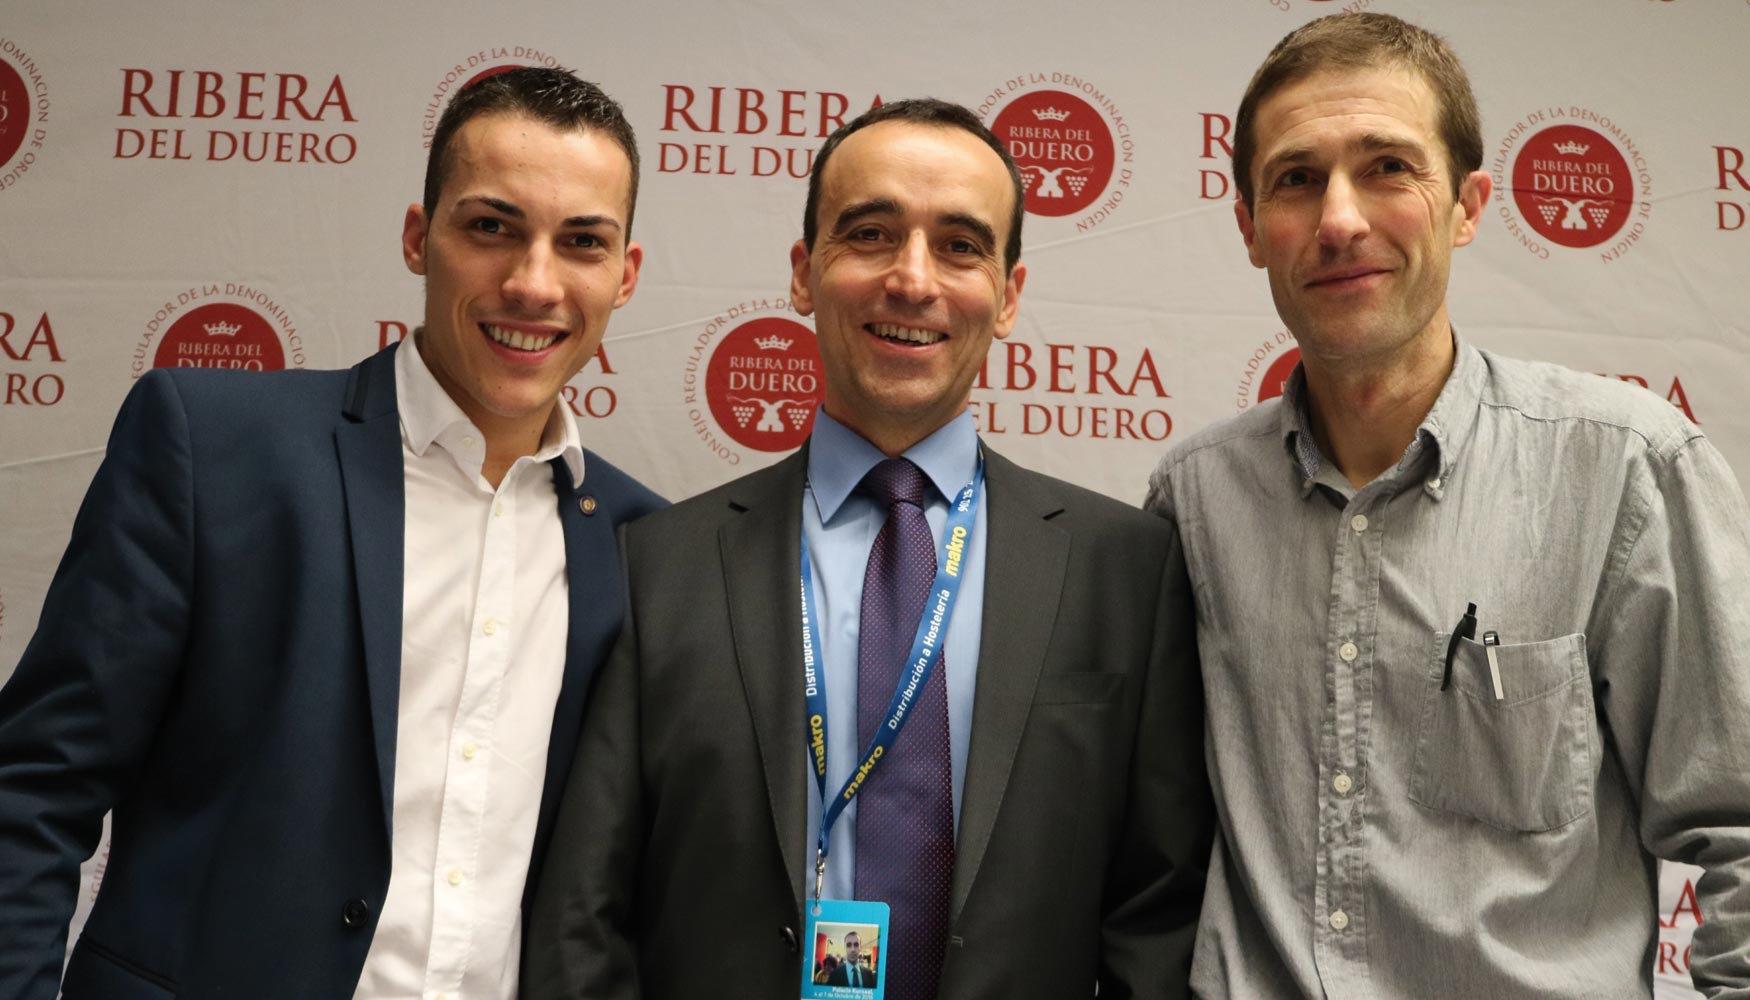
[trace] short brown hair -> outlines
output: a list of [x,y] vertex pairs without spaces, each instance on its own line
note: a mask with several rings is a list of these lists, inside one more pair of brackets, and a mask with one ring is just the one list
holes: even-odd
[[1254,132],[1257,110],[1264,99],[1284,87],[1326,70],[1397,66],[1418,72],[1434,92],[1438,106],[1437,127],[1446,149],[1453,192],[1456,199],[1463,177],[1482,166],[1483,152],[1479,111],[1468,77],[1456,55],[1442,37],[1388,14],[1366,12],[1337,14],[1314,20],[1288,34],[1275,46],[1254,75],[1242,99],[1235,118],[1232,166],[1237,191],[1249,209],[1253,202],[1251,168],[1258,148]]
[[877,105],[836,129],[818,151],[811,169],[803,219],[804,246],[812,253],[818,231],[818,210],[822,177],[827,162],[838,146],[851,135],[867,127],[887,121],[959,129],[976,137],[999,156],[1010,179],[1014,200],[1004,252],[1005,274],[1012,272],[1021,255],[1025,189],[1018,168],[1006,146],[982,122],[973,112],[961,105],[932,98],[914,98]]
[[599,133],[619,145],[631,166],[626,238],[629,238],[639,179],[639,157],[634,133],[619,104],[597,86],[559,68],[521,67],[486,76],[464,87],[449,103],[434,130],[424,184],[423,205],[428,221],[433,216],[442,187],[452,167],[449,148],[454,135],[467,120],[499,112],[527,116],[559,129],[571,129]]

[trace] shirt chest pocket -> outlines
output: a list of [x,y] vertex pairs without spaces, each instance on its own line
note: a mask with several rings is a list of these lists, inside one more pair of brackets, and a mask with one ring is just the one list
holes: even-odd
[[1496,828],[1522,833],[1555,830],[1591,813],[1594,745],[1593,710],[1583,635],[1578,633],[1546,641],[1494,647],[1504,697],[1496,699],[1486,647],[1461,638],[1453,660],[1449,689],[1440,689],[1449,634],[1437,633],[1431,642],[1409,790],[1410,799],[1429,809],[1466,816]]

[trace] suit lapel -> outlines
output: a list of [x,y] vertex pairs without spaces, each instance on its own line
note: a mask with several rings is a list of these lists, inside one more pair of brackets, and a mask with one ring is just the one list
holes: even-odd
[[555,709],[531,861],[524,899],[526,914],[551,836],[559,802],[573,762],[585,701],[596,669],[605,659],[620,629],[624,607],[623,585],[614,524],[607,505],[587,489],[573,484],[569,467],[559,458],[550,462],[564,536],[568,584],[568,631],[562,683]]
[[404,479],[393,364],[394,349],[377,353],[350,371],[343,412],[346,421],[337,426],[335,437],[344,490],[365,662],[366,682],[385,833],[391,829],[392,786],[395,762],[403,597],[404,517]]
[[730,505],[741,512],[718,530],[735,653],[762,760],[777,841],[799,906],[809,862],[800,855],[807,812],[806,765],[799,748],[806,729],[804,699],[799,681],[802,675],[798,587],[802,498],[807,447],[762,474],[743,479]]
[[976,878],[1001,805],[1050,641],[1068,560],[1069,536],[1047,522],[1063,508],[1038,486],[1038,478],[986,449],[988,525],[982,631],[969,753],[964,781],[950,914],[951,927],[957,921]]

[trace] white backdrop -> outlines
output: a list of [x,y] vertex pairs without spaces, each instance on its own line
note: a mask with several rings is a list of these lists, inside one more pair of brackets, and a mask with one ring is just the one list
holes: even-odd
[[[159,362],[271,367],[346,367],[416,323],[423,298],[396,250],[403,208],[419,198],[426,139],[448,95],[478,72],[505,65],[558,64],[599,82],[626,105],[646,164],[634,235],[647,249],[639,293],[614,319],[602,355],[572,384],[587,443],[673,499],[771,462],[803,437],[819,377],[808,323],[787,310],[788,248],[799,233],[807,167],[826,130],[877,101],[929,94],[969,104],[1016,146],[1030,181],[1025,257],[1031,269],[1016,334],[994,350],[973,402],[992,445],[1022,462],[1136,503],[1151,465],[1174,441],[1275,391],[1293,356],[1260,273],[1249,268],[1231,218],[1227,133],[1240,90],[1270,45],[1299,22],[1340,9],[1389,10],[1448,35],[1471,69],[1484,115],[1485,165],[1498,179],[1480,239],[1457,255],[1452,314],[1466,337],[1484,346],[1648,385],[1705,429],[1743,478],[1750,467],[1750,307],[1750,164],[1742,48],[1750,33],[1750,0],[1112,0],[1100,4],[887,2],[883,4],[526,2],[513,6],[322,0],[246,11],[212,0],[123,5],[76,0],[12,0],[0,22],[0,635],[0,680],[21,654],[119,401],[142,370]],[[1661,989],[1682,997],[1693,907],[1686,870],[1666,870],[1657,972]]]

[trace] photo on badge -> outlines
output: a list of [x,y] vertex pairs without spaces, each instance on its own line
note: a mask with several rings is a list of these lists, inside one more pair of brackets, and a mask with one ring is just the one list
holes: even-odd
[[886,975],[884,939],[889,909],[884,903],[825,900],[809,903],[807,928],[804,940],[812,942],[803,957],[801,998],[810,1000],[883,1000]]

